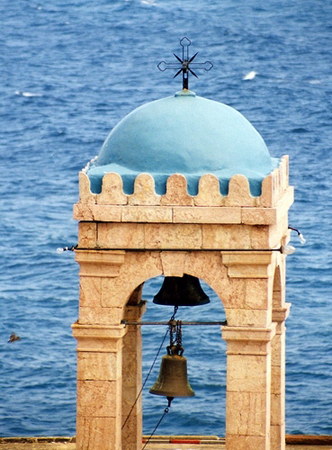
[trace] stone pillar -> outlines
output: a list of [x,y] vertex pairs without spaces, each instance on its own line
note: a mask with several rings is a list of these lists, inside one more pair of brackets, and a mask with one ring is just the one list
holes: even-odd
[[289,313],[289,309],[290,305],[286,303],[286,307],[273,311],[273,321],[276,322],[276,333],[272,341],[271,376],[271,450],[285,450],[285,333],[286,329],[285,325],[285,321]]
[[[142,448],[142,397],[141,393],[142,381],[142,342],[141,327],[134,325],[127,325],[127,333],[124,339],[123,360],[122,409],[122,450],[130,450]],[[137,305],[128,305],[126,308],[125,319],[129,321],[139,321],[146,310],[146,302],[142,302]]]
[[[109,303],[110,291],[109,286],[118,275],[124,260],[124,252],[103,252],[93,250],[76,250],[76,260],[80,266],[80,290],[79,319],[72,327],[74,336],[77,340],[77,450],[122,450],[121,435],[122,403],[122,357],[123,339],[127,331],[124,325],[120,324],[122,315],[122,309],[113,294],[111,307]],[[87,227],[87,223],[80,224],[79,243],[84,240],[88,243],[93,226]]]
[[236,327],[223,327],[222,335],[227,343],[227,380],[226,403],[226,450],[246,450],[250,449],[261,450],[270,450],[270,418],[271,376],[271,341],[275,333],[275,325],[268,328]]
[[123,338],[126,333],[125,325],[112,326],[82,325],[75,323],[72,327],[74,336],[77,340],[77,427],[76,446],[77,450],[122,450],[121,435],[121,427],[122,401],[122,354]]

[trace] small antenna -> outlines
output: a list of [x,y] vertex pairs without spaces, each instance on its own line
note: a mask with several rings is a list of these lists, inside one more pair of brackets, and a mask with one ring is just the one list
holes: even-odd
[[193,62],[196,57],[198,53],[197,51],[192,57],[189,57],[189,46],[191,45],[191,41],[187,37],[183,37],[180,41],[180,45],[182,46],[182,59],[174,53],[173,53],[178,62],[168,63],[162,60],[157,66],[160,71],[165,71],[168,69],[173,69],[178,70],[174,76],[175,79],[182,71],[183,79],[183,89],[189,90],[189,72],[198,79],[198,77],[192,68],[199,69],[204,69],[206,72],[212,69],[213,65],[210,61],[206,61],[202,63]]

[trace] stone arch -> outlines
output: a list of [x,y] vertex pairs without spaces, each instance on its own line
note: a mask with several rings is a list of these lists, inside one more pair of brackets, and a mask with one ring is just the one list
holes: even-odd
[[117,277],[109,278],[103,283],[108,285],[109,297],[105,296],[105,306],[121,308],[122,312],[118,317],[125,318],[125,310],[127,305],[137,303],[138,301],[134,294],[138,288],[146,281],[151,278],[162,275],[167,276],[183,276],[184,273],[197,277],[207,283],[214,291],[219,298],[227,315],[227,310],[237,307],[244,292],[244,285],[243,280],[232,279],[228,277],[226,267],[222,262],[222,258],[220,252],[206,252],[202,251],[182,252],[173,252],[162,251],[158,252],[128,252],[125,256],[125,261],[121,268]]
[[[142,365],[141,355],[144,344],[141,333],[141,327],[131,325],[127,325],[128,332],[124,338],[123,357],[123,369],[122,373],[123,385],[123,417],[126,418],[132,403],[136,401],[136,396],[140,394],[140,391],[143,381],[141,377]],[[125,430],[123,430],[122,440],[124,448],[134,448],[136,443],[134,440],[136,436],[142,436],[142,430],[136,429],[142,426],[142,420],[143,408],[142,401],[142,397],[136,402],[135,409],[132,413]],[[138,317],[144,314],[147,306],[149,310],[153,303],[141,299],[146,297],[142,297],[143,285],[149,280],[149,278],[135,288],[130,297],[126,306],[125,313],[125,319],[129,320],[133,317],[133,310],[142,311],[135,315],[136,320],[142,320]],[[136,388],[135,395],[130,396],[130,391],[133,390],[133,385],[127,385],[128,378],[128,373],[132,377],[136,370],[141,373],[135,375]],[[223,320],[225,311],[223,301],[214,303],[220,311],[220,318],[211,320]],[[201,275],[200,280],[205,282],[214,292],[216,299],[222,300],[210,284],[204,280]],[[179,272],[175,271],[166,271],[167,276],[180,276]],[[173,310],[170,308],[162,320],[168,320]],[[198,273],[188,269],[184,272],[195,277]],[[225,415],[226,405],[226,401],[223,395],[222,411]],[[187,327],[184,331],[185,336],[194,327]],[[220,340],[220,327],[213,327],[218,334]],[[211,358],[214,353],[211,347]],[[130,368],[125,368],[129,362]],[[160,307],[161,310],[165,311],[164,307]],[[158,304],[153,306],[159,308]],[[178,319],[182,318],[180,313]],[[221,419],[225,420],[223,414]],[[221,255],[217,255],[219,260]],[[215,333],[214,337],[218,338]],[[167,342],[164,343],[166,348]],[[165,275],[164,273],[159,275]]]

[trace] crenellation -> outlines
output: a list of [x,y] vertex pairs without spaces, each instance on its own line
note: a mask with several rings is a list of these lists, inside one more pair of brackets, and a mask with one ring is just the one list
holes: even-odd
[[263,207],[270,207],[274,206],[273,198],[273,173],[272,173],[263,179],[262,184],[260,200],[260,206]]
[[79,174],[79,203],[82,203],[91,205],[96,204],[97,200],[97,196],[96,194],[92,194],[90,188],[90,181],[88,177],[85,173],[81,171]]
[[123,182],[121,176],[116,173],[109,173],[104,176],[101,194],[93,194],[90,189],[90,180],[84,172],[79,173],[80,198],[78,203],[74,206],[74,216],[76,220],[111,222],[138,222],[211,223],[238,223],[262,225],[273,225],[278,220],[277,215],[283,200],[284,204],[283,208],[286,212],[293,200],[292,196],[293,188],[288,186],[288,156],[283,156],[281,160],[279,166],[262,181],[262,191],[259,197],[251,196],[248,178],[242,175],[234,175],[229,182],[229,191],[227,196],[223,196],[220,191],[220,183],[217,177],[211,174],[204,174],[199,181],[199,190],[196,196],[189,195],[187,189],[187,178],[181,174],[170,175],[167,180],[166,192],[163,196],[155,193],[155,181],[152,175],[144,172],[136,176],[134,187],[134,194],[126,195],[123,191]]
[[194,206],[194,198],[189,195],[187,191],[187,181],[185,176],[181,174],[173,174],[167,179],[166,188],[166,194],[161,197],[161,205],[191,206]]
[[128,202],[128,197],[123,192],[123,183],[122,178],[119,174],[115,173],[108,173],[103,177],[102,184],[102,189],[101,193],[97,195],[97,203],[100,205],[126,205]]
[[258,197],[253,197],[250,192],[250,188],[248,179],[244,176],[239,174],[234,176],[229,180],[228,194],[225,200],[225,206],[237,207],[250,206],[250,207],[257,206],[258,201]]
[[151,175],[146,173],[142,173],[137,176],[135,180],[134,187],[134,193],[128,197],[128,204],[138,206],[159,206],[161,203],[161,196],[156,194],[155,189],[155,183],[154,179]]
[[208,206],[215,207],[219,207],[224,206],[225,202],[225,197],[221,195],[220,188],[220,183],[218,179],[215,175],[211,174],[205,174],[200,178],[199,183],[199,189],[198,193],[194,198],[194,202],[195,206],[210,207]]

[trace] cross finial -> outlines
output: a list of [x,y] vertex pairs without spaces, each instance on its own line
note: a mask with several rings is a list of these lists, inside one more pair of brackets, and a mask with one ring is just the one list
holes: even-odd
[[183,79],[183,89],[189,89],[189,83],[188,78],[190,73],[197,78],[199,78],[191,67],[195,65],[195,69],[203,69],[208,72],[214,66],[210,61],[206,61],[203,63],[199,63],[193,62],[196,57],[198,53],[197,51],[192,57],[189,57],[189,46],[191,45],[191,41],[186,37],[185,37],[180,40],[180,44],[182,47],[182,59],[174,53],[175,58],[179,61],[172,63],[166,63],[165,61],[161,61],[157,66],[160,71],[164,71],[168,69],[177,69],[177,72],[174,76],[174,78],[178,76],[182,71]]

